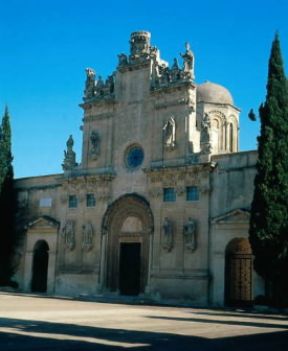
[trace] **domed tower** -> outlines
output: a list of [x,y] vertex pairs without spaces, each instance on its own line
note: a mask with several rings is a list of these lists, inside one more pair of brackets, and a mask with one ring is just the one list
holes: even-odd
[[216,154],[236,152],[238,151],[238,144],[239,114],[240,110],[234,106],[233,99],[230,92],[223,86],[210,82],[205,82],[205,83],[198,85],[196,89],[197,109],[197,123],[201,131],[200,144],[201,152],[205,154]]

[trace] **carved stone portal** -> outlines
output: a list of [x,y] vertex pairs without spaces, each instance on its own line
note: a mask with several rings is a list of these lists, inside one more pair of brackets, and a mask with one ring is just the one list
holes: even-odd
[[150,238],[154,228],[153,221],[153,216],[148,202],[143,198],[137,195],[124,195],[109,206],[103,219],[102,226],[102,234],[107,236],[107,250],[106,255],[107,259],[106,276],[106,282],[103,282],[110,291],[118,291],[121,287],[120,263],[121,261],[121,248],[123,245],[134,244],[140,245],[140,293],[144,292],[147,286],[149,261]]

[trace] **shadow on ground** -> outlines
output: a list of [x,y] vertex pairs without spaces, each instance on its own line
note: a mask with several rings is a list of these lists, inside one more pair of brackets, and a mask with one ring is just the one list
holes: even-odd
[[[273,323],[259,322],[249,321],[231,320],[229,317],[232,315],[228,314],[226,315],[222,315],[222,317],[225,316],[230,319],[223,320],[224,319],[218,320],[214,318],[213,320],[209,319],[201,318],[188,318],[178,317],[156,316],[149,316],[149,318],[154,319],[158,319],[175,321],[201,323],[212,324],[216,324],[231,325],[249,327],[265,328],[274,329],[283,329],[288,331],[288,324],[279,324]],[[253,318],[255,317],[251,317],[249,318]],[[242,319],[242,314],[241,317]],[[240,317],[239,315],[238,318]]]
[[[115,329],[58,323],[44,322],[5,318],[0,318],[0,350],[6,351],[25,350],[48,350],[59,351],[74,350],[80,351],[91,350],[116,351],[128,348],[135,350],[167,350],[223,351],[238,351],[245,349],[245,351],[278,351],[288,349],[288,331],[275,332],[224,338],[212,339],[166,333],[134,331],[119,329]],[[207,328],[209,328],[209,324],[207,320]],[[215,323],[214,319],[211,323]]]

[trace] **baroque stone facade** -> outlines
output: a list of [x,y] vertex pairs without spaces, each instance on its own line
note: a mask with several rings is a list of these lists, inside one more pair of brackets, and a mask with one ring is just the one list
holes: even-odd
[[182,65],[175,58],[171,67],[160,56],[159,50],[150,44],[150,32],[135,32],[131,34],[129,55],[120,53],[117,70],[104,80],[91,68],[87,68],[83,101],[80,106],[83,110],[83,141],[81,162],[77,164],[71,135],[67,141],[62,174],[15,180],[18,191],[18,229],[23,239],[15,260],[19,267],[16,277],[23,291],[46,291],[60,295],[80,295],[117,294],[146,296],[152,299],[171,299],[200,305],[232,303],[250,303],[262,290],[262,281],[252,269],[252,256],[247,238],[250,208],[257,152],[238,152],[239,112],[229,91],[220,85],[209,82],[199,84],[195,83],[194,55],[188,42],[181,56]]

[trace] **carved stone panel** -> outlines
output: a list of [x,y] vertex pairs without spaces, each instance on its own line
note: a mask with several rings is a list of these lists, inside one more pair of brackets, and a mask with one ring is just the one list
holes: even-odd
[[75,243],[76,245],[75,238],[75,222],[71,220],[67,220],[64,225],[61,232],[64,242],[65,248],[71,251],[75,248]]

